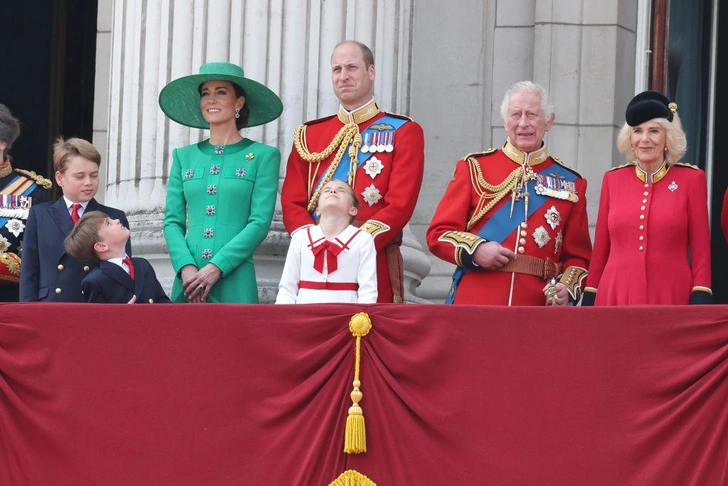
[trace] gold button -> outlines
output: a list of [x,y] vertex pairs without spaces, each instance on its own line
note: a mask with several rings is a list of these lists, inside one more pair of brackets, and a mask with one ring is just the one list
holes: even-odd
[[644,230],[644,226],[642,225],[640,225],[639,228],[640,230]]
[[645,216],[644,215],[640,215],[640,219],[643,220],[644,220]]
[[522,238],[519,240],[519,244],[521,245],[525,245],[526,243],[526,239]]
[[520,233],[520,235],[524,237],[527,236],[527,232],[523,230]]
[[522,228],[527,228],[528,226],[527,222],[522,222],[521,225]]
[[642,203],[645,204],[647,203],[647,199],[643,199]]
[[90,271],[90,267],[88,266],[84,266],[83,269],[85,272],[89,272]]
[[645,188],[648,188],[649,186],[648,182],[647,184],[646,182],[644,185]]
[[640,236],[639,239],[641,241],[645,240],[644,239],[644,236]]
[[150,304],[154,303],[153,299],[150,298],[149,301]]
[[641,210],[644,211],[646,207],[645,206],[641,206]]
[[641,251],[643,251],[643,246],[640,246],[639,249]]
[[56,294],[60,294],[62,293],[62,289],[60,288],[56,288],[55,291]]
[[646,190],[643,194],[644,196],[648,196],[649,194]]
[[59,271],[63,271],[65,267],[64,266],[63,264],[59,264],[57,267],[57,268]]
[[518,253],[522,254],[526,251],[525,250],[523,247],[518,247]]

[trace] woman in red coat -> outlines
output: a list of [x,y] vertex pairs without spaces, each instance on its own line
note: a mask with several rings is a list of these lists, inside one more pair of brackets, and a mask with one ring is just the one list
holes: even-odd
[[707,184],[704,172],[695,166],[677,162],[686,152],[687,142],[677,111],[677,106],[660,93],[651,90],[636,95],[627,107],[625,124],[618,135],[618,148],[626,156],[628,163],[610,170],[603,178],[593,252],[582,305],[708,304],[712,303],[709,223],[707,205]]

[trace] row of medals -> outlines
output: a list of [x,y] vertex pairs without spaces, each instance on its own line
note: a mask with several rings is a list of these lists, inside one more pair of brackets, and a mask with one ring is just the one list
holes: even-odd
[[394,132],[388,132],[386,133],[364,133],[364,140],[360,151],[363,153],[370,153],[393,152],[393,144]]

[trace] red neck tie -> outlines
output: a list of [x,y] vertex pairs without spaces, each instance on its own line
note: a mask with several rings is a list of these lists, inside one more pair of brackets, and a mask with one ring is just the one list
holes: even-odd
[[130,257],[126,256],[125,256],[122,262],[126,264],[129,270],[129,276],[130,276],[133,281],[135,277],[134,267],[133,263]]
[[340,246],[327,240],[312,249],[315,256],[314,261],[314,269],[323,274],[324,260],[324,254],[326,254],[327,268],[329,274],[337,270],[338,266],[337,259],[338,254],[344,249]]
[[81,204],[76,203],[71,206],[72,211],[71,214],[71,218],[75,226],[76,223],[77,224],[80,218],[79,214],[79,210],[83,207],[82,206]]

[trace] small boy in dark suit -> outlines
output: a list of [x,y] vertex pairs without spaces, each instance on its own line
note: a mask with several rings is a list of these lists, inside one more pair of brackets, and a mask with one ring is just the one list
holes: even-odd
[[163,290],[152,267],[146,259],[137,257],[130,259],[125,250],[131,232],[117,219],[112,219],[105,213],[98,211],[89,211],[82,216],[64,242],[66,251],[80,262],[98,265],[82,280],[81,287],[86,303],[169,303],[170,300]]

